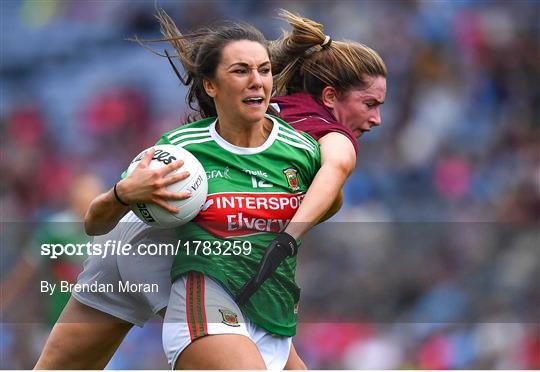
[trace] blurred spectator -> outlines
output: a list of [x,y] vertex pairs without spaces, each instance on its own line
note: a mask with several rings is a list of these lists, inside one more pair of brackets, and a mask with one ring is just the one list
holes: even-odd
[[[8,276],[4,277],[1,284],[2,300],[2,309],[6,311],[6,320],[15,321],[20,314],[16,306],[20,306],[20,294],[26,292],[26,287],[32,284],[30,293],[35,295],[37,289],[34,277],[37,273],[41,273],[39,280],[45,280],[57,284],[63,281],[75,283],[78,275],[82,269],[82,263],[86,257],[85,255],[63,255],[57,258],[41,255],[41,244],[67,244],[86,243],[89,239],[84,232],[82,222],[87,209],[91,201],[105,189],[100,180],[91,174],[83,174],[76,178],[71,186],[69,198],[69,205],[67,209],[52,215],[37,226],[18,262],[13,265]],[[40,309],[50,326],[54,325],[70,296],[68,292],[55,291],[52,295],[44,297],[48,302]]]

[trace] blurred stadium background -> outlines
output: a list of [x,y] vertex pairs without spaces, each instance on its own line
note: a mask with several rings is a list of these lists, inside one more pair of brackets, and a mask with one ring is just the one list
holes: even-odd
[[[298,277],[303,286],[302,318],[295,344],[310,368],[353,369],[419,368],[423,369],[500,368],[509,369],[540,368],[540,101],[540,2],[536,1],[228,1],[158,1],[185,31],[213,20],[238,19],[252,23],[273,39],[286,24],[276,19],[277,9],[285,8],[322,22],[332,38],[360,41],[379,51],[389,67],[387,100],[383,108],[383,125],[361,139],[358,167],[347,183],[345,205],[335,221],[319,226],[307,239],[301,253]],[[38,294],[39,278],[74,278],[81,266],[80,261],[54,263],[40,258],[35,241],[44,234],[58,234],[44,226],[45,221],[74,220],[86,199],[102,187],[110,187],[136,153],[154,143],[160,134],[177,126],[186,112],[185,93],[166,61],[125,39],[136,34],[148,38],[157,36],[153,1],[17,1],[1,0],[0,170],[2,311],[0,329],[0,368],[5,369],[32,369],[61,305]],[[167,369],[162,350],[160,325],[157,321],[141,329],[134,329],[108,367],[115,369]]]

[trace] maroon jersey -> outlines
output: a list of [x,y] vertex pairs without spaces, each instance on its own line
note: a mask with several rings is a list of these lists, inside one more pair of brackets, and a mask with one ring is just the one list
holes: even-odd
[[275,108],[277,104],[280,117],[299,131],[306,132],[316,140],[331,132],[335,132],[343,134],[350,140],[354,147],[356,154],[358,153],[358,144],[356,138],[350,130],[338,122],[329,110],[306,93],[297,93],[290,95],[271,98],[271,102]]

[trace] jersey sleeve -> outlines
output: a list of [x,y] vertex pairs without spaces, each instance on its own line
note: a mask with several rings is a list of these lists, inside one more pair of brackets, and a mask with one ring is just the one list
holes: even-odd
[[169,141],[168,133],[166,133],[154,144],[156,145],[160,145],[171,144],[170,139]]
[[335,123],[327,123],[324,119],[316,117],[310,117],[305,120],[299,121],[295,123],[291,124],[298,131],[307,133],[317,141],[322,137],[330,133],[339,133],[347,137],[351,142],[355,150],[355,153],[358,154],[358,143],[352,132],[347,128],[339,124]]

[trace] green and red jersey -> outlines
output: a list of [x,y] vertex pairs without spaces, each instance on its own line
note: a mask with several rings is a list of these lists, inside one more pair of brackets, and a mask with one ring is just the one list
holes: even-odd
[[[303,197],[320,166],[319,144],[307,134],[296,132],[294,128],[278,118],[269,116],[273,123],[273,129],[264,144],[256,148],[240,148],[225,141],[215,129],[216,118],[209,118],[182,126],[163,135],[158,144],[171,144],[180,146],[191,152],[204,165],[208,180],[208,195],[205,205],[195,220],[179,228],[179,239],[185,243],[176,258],[171,271],[173,280],[191,271],[199,271],[216,279],[234,296],[249,278],[254,274],[266,247],[278,232],[282,231],[295,214]],[[281,264],[276,272],[252,297],[242,310],[249,319],[269,332],[284,336],[294,336],[296,328],[296,307],[300,291],[295,281],[296,257],[291,257]],[[247,244],[251,245],[251,254],[216,254],[218,246],[222,252],[230,245],[246,248]],[[200,246],[198,252],[194,252],[198,242],[212,242],[212,254],[203,254]]]

